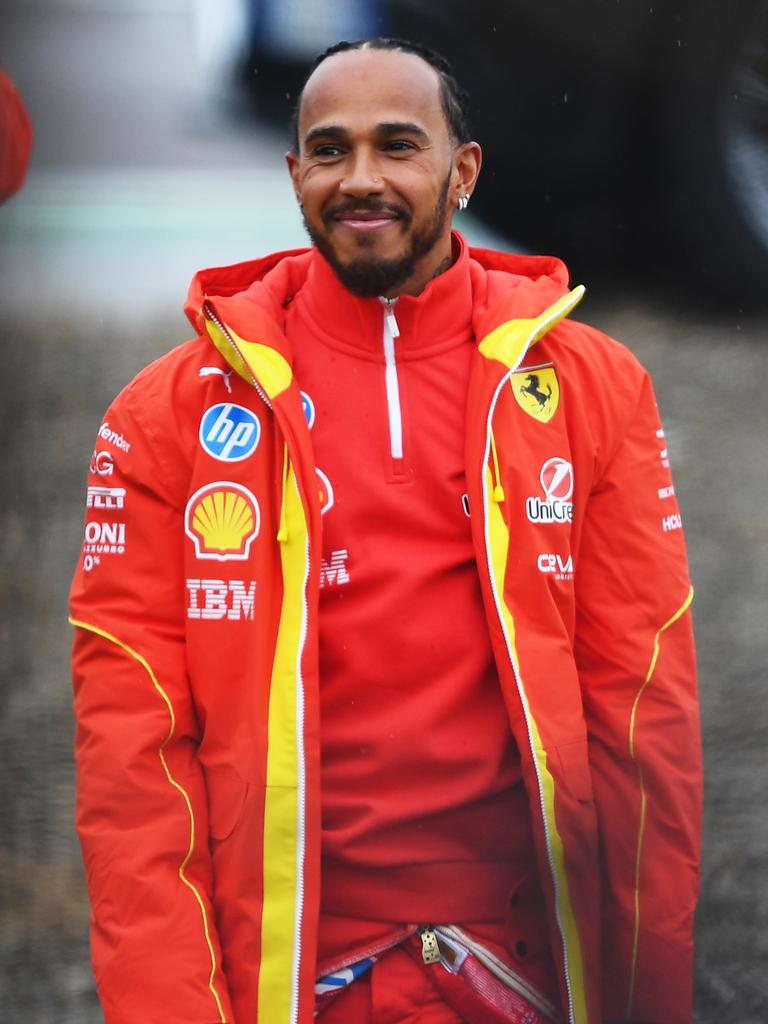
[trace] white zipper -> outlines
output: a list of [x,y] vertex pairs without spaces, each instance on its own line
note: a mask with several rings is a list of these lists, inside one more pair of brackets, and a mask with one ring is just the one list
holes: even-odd
[[529,706],[522,685],[518,666],[502,613],[503,596],[499,594],[493,572],[488,509],[493,498],[489,496],[485,469],[490,455],[493,414],[502,390],[523,361],[535,337],[541,337],[552,321],[565,318],[582,297],[584,289],[580,286],[571,293],[571,299],[578,293],[578,297],[562,314],[559,309],[533,331],[527,339],[514,365],[510,367],[498,383],[489,406],[486,423],[486,435],[482,477],[483,504],[486,563],[496,610],[524,713],[529,742],[538,784],[541,818],[544,830],[545,846],[552,884],[555,895],[555,916],[560,934],[564,963],[564,977],[568,999],[567,1017],[569,1024],[575,1024],[575,1014],[572,984],[570,974],[570,961],[569,950],[560,908],[561,892],[554,861],[551,836],[546,815],[542,780],[531,730]]
[[[297,754],[297,822],[296,875],[294,926],[294,952],[291,981],[290,1024],[297,1024],[299,1011],[299,981],[302,953],[302,926],[305,898],[304,883],[306,839],[305,833],[306,793],[306,767],[304,743],[304,683],[301,669],[307,634],[308,614],[307,587],[309,575],[309,535],[305,547],[305,572],[302,587],[302,612],[296,668],[296,732]],[[210,304],[206,301],[203,308],[222,333],[238,356],[242,357],[237,346],[224,325],[216,316]],[[268,407],[272,410],[272,405],[247,363],[252,385]]]
[[[211,304],[205,300],[203,308],[211,320],[219,329],[227,340],[237,356],[244,362],[249,372],[251,384],[270,410],[272,405],[263,389],[254,375],[225,326],[213,311]],[[228,388],[231,392],[231,388],[227,380]]]
[[304,741],[305,722],[304,686],[302,663],[306,643],[309,612],[307,596],[307,589],[310,567],[310,540],[308,532],[305,544],[305,572],[302,587],[302,614],[296,666],[296,732],[297,754],[297,837],[296,860],[296,899],[294,919],[294,956],[291,986],[290,1024],[297,1024],[299,1009],[299,980],[302,955],[302,927],[304,914],[305,892],[304,882],[306,842],[305,830],[306,814],[306,763]]
[[395,349],[395,340],[400,334],[395,316],[394,307],[398,298],[389,299],[380,297],[383,309],[383,348],[385,360],[385,377],[391,456],[396,459],[403,459],[403,440],[402,417]]
[[[572,986],[570,976],[568,947],[560,909],[560,887],[555,867],[551,836],[545,810],[542,779],[531,732],[530,713],[526,696],[522,688],[519,670],[502,613],[502,598],[498,591],[493,571],[490,537],[488,527],[489,520],[488,507],[493,498],[488,494],[487,479],[484,467],[482,476],[484,524],[487,568],[495,606],[524,713],[528,738],[538,785],[541,818],[544,830],[545,845],[552,884],[555,894],[555,914],[560,934],[565,967],[564,976],[568,998],[568,1024],[575,1024]],[[532,334],[515,364],[504,374],[497,386],[489,407],[486,424],[486,440],[483,467],[487,466],[490,450],[492,419],[498,399],[502,390],[522,361],[533,338]]]

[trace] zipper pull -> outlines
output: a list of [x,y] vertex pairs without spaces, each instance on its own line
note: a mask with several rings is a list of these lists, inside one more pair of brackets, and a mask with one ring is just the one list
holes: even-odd
[[441,955],[436,934],[433,929],[428,927],[419,930],[422,946],[422,959],[425,964],[432,964],[440,961]]
[[493,431],[491,431],[491,452],[493,461],[495,476],[495,483],[493,491],[493,500],[498,504],[505,502],[505,493],[501,484],[500,471],[497,451]]
[[398,298],[389,299],[381,297],[380,300],[384,308],[384,313],[387,327],[393,340],[400,336],[399,327],[395,315],[394,308]]

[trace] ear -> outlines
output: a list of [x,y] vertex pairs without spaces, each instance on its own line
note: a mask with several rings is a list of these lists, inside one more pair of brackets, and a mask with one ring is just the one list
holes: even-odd
[[453,160],[452,193],[453,204],[456,205],[460,196],[470,196],[474,190],[482,163],[482,151],[480,146],[477,142],[471,141],[459,145],[454,152]]
[[290,149],[285,155],[285,159],[292,182],[295,196],[300,206],[301,204],[301,194],[299,174],[300,163],[298,154]]

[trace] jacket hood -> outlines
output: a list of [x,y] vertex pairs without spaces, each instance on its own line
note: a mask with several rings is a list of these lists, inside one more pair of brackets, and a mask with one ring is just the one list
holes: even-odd
[[[475,309],[476,336],[481,339],[499,325],[511,319],[532,319],[538,317],[567,293],[569,276],[565,264],[555,257],[508,254],[486,249],[468,247],[460,235],[454,231],[453,238],[461,259],[468,255]],[[204,305],[208,301],[233,300],[236,306],[257,304],[278,326],[282,320],[282,309],[301,286],[306,278],[311,260],[319,256],[313,248],[301,248],[274,253],[265,257],[228,266],[201,270],[193,277],[184,310],[196,332],[205,333]]]

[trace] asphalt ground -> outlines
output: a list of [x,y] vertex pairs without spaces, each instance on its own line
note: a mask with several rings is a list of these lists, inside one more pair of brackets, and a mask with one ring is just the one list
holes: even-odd
[[[73,826],[73,774],[66,593],[81,539],[86,465],[102,411],[119,388],[148,361],[188,336],[180,311],[187,278],[197,266],[230,262],[301,243],[303,235],[280,164],[284,140],[266,130],[240,130],[210,116],[194,90],[181,88],[171,69],[188,58],[189,34],[181,17],[182,4],[161,3],[141,30],[128,16],[129,3],[94,15],[96,4],[34,1],[6,10],[0,58],[25,89],[40,138],[26,191],[0,211],[0,463],[4,499],[0,507],[3,681],[0,691],[0,982],[4,1018],[36,1024],[94,1024],[101,1019],[88,963],[86,898]],[[628,281],[592,287],[579,315],[629,344],[654,375],[685,524],[694,580],[706,773],[702,895],[697,927],[696,1024],[764,1024],[768,1017],[768,780],[766,674],[768,655],[767,320],[712,315],[669,283],[663,294]],[[115,50],[141,58],[141,75],[153,92],[151,104],[130,92],[138,67]],[[91,75],[89,86],[66,76],[80,65]]]

